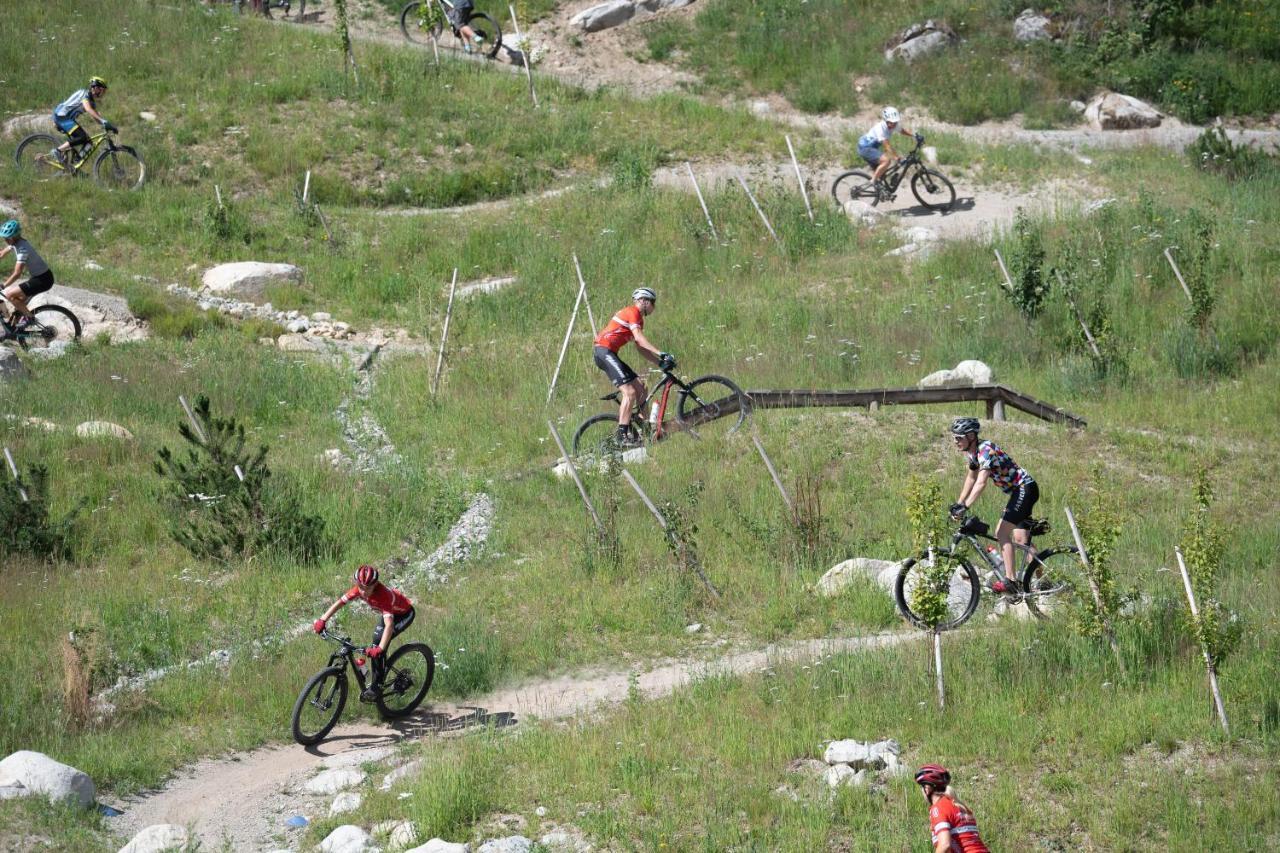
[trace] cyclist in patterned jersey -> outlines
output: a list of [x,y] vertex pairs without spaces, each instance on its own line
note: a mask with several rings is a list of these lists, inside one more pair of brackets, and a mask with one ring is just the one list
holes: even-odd
[[618,445],[624,445],[630,440],[632,411],[647,393],[643,382],[631,368],[618,355],[618,350],[632,340],[643,357],[666,371],[675,368],[675,358],[668,353],[658,351],[643,334],[644,318],[654,311],[656,304],[656,292],[649,287],[639,287],[631,293],[634,304],[618,311],[594,340],[594,362],[621,392],[617,435]]
[[993,482],[1007,494],[1009,498],[996,531],[996,538],[1000,546],[1006,577],[991,585],[994,592],[1014,596],[1019,592],[1012,541],[1024,546],[1028,545],[1027,525],[1033,508],[1039,497],[1039,490],[1035,480],[1006,453],[989,440],[979,439],[980,422],[975,418],[963,417],[953,420],[951,432],[956,449],[964,454],[968,463],[968,470],[957,502],[950,507],[951,517],[959,519],[973,506],[989,482]]
[[385,654],[393,637],[399,635],[411,625],[416,614],[413,605],[405,594],[380,583],[378,569],[369,565],[361,565],[354,575],[355,585],[335,601],[312,626],[317,634],[323,632],[327,622],[334,614],[348,603],[357,599],[363,600],[372,609],[381,614],[381,622],[375,627],[372,644],[364,650],[371,660],[372,678],[361,695],[362,701],[373,701],[376,697],[385,673]]
[[956,800],[950,788],[950,773],[939,765],[930,764],[920,768],[915,775],[915,781],[921,786],[922,792],[930,808],[930,825],[934,853],[990,853],[989,849],[981,839],[975,817],[970,809]]
[[90,78],[88,86],[73,93],[55,108],[53,118],[56,125],[69,139],[51,153],[65,164],[68,160],[67,154],[71,151],[72,147],[81,148],[90,142],[88,134],[77,122],[77,118],[83,113],[87,113],[101,124],[103,128],[109,132],[116,132],[116,127],[97,112],[97,99],[102,97],[108,89],[106,81],[101,76],[94,76]]
[[[924,138],[919,134],[913,134],[907,130],[905,126],[899,127],[901,117],[897,109],[889,105],[882,110],[882,120],[869,129],[857,142],[857,152],[874,170],[872,177],[877,190],[883,190],[882,177],[898,156],[892,146],[891,138],[896,131],[921,143]],[[887,150],[888,156],[884,156],[882,149]]]

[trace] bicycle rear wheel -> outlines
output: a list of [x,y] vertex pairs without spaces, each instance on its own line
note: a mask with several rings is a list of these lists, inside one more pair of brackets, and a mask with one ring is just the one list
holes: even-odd
[[737,430],[745,420],[750,410],[748,398],[734,382],[725,377],[716,375],[707,375],[696,379],[679,392],[675,419],[694,435],[700,437],[711,437],[717,435],[727,435]]
[[1087,594],[1087,584],[1079,558],[1079,550],[1074,546],[1045,549],[1029,562],[1022,576],[1023,599],[1032,615],[1042,619],[1060,619],[1081,601],[1081,597]]
[[426,644],[414,643],[401,646],[389,658],[381,692],[376,700],[377,706],[383,715],[390,718],[404,717],[410,713],[421,703],[433,681],[435,665],[433,652]]
[[323,740],[335,725],[344,707],[348,691],[348,682],[344,666],[335,666],[324,669],[311,678],[298,696],[293,710],[291,727],[295,741],[302,745],[313,745]]
[[[980,583],[974,567],[964,558],[934,552],[920,555],[904,562],[894,583],[894,597],[900,612],[910,623],[924,630],[950,630],[966,622],[976,610],[980,599]],[[926,593],[931,591],[942,594],[939,609],[932,609],[926,599]]]
[[400,15],[400,28],[406,40],[417,45],[428,45],[434,41],[438,41],[443,31],[443,15],[435,0],[426,0],[426,4],[415,0],[404,7]]
[[486,13],[474,13],[467,24],[475,33],[479,41],[479,48],[483,55],[491,59],[495,57],[501,45],[502,38],[501,29],[497,21]]
[[35,320],[16,334],[18,342],[23,348],[47,348],[57,341],[73,341],[80,338],[82,330],[78,318],[68,309],[60,305],[47,304],[31,309]]
[[[45,178],[69,174],[68,170],[49,152],[61,145],[62,141],[49,134],[38,133],[28,136],[19,143],[15,155],[15,161],[19,169],[27,174]],[[70,151],[67,156],[74,156]]]
[[123,146],[114,146],[106,149],[98,157],[94,165],[94,175],[99,182],[110,189],[134,190],[141,187],[145,181],[146,171],[142,160],[133,147]]
[[932,210],[947,211],[954,205],[956,198],[955,189],[949,180],[939,172],[923,168],[919,168],[912,177],[911,184],[911,190],[921,204]]
[[853,200],[861,200],[873,205],[878,203],[879,197],[874,187],[872,175],[866,172],[857,170],[844,172],[835,179],[831,189],[831,194],[837,205],[843,210],[846,203]]
[[[574,435],[572,445],[572,453],[575,458],[594,458],[598,460],[628,448],[620,445],[617,439],[617,416],[613,414],[601,414],[592,417],[582,423]],[[633,422],[629,427],[629,433],[625,444],[629,446],[642,446],[642,437]]]

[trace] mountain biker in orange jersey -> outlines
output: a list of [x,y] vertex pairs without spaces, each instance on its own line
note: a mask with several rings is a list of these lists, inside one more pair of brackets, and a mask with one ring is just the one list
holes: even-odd
[[618,311],[594,340],[594,362],[621,392],[617,435],[619,446],[629,439],[632,410],[647,395],[644,383],[630,367],[618,357],[618,350],[632,340],[643,357],[665,370],[674,368],[676,359],[668,353],[658,351],[643,334],[644,318],[654,311],[656,304],[656,292],[649,287],[639,287],[631,293],[634,304]]
[[979,439],[980,422],[975,418],[964,417],[953,420],[951,432],[956,449],[964,454],[968,463],[968,471],[958,499],[950,508],[951,517],[960,519],[975,502],[990,481],[1010,496],[996,531],[996,538],[1000,547],[1006,577],[992,585],[993,591],[1002,594],[1017,594],[1019,585],[1016,579],[1013,542],[1026,547],[1029,537],[1027,526],[1033,508],[1039,497],[1038,485],[1028,472],[1017,465],[1009,455],[990,441]]
[[[898,157],[891,144],[891,138],[896,131],[906,136],[915,138],[919,143],[923,138],[918,134],[914,135],[907,130],[905,126],[899,127],[901,116],[896,108],[889,106],[881,110],[882,121],[875,125],[859,138],[857,145],[858,154],[874,169],[872,176],[876,186],[880,188],[883,175]],[[888,156],[884,156],[882,148],[887,150]]]
[[96,120],[110,133],[117,129],[97,111],[97,99],[102,97],[108,89],[106,81],[102,77],[94,75],[90,78],[88,86],[73,93],[55,108],[53,118],[57,128],[69,138],[52,152],[63,163],[69,162],[68,154],[73,147],[80,148],[90,143],[89,136],[76,120],[82,113],[87,113]]
[[376,697],[385,673],[385,654],[392,638],[400,634],[412,624],[415,616],[414,606],[405,594],[380,583],[378,569],[369,565],[361,565],[354,575],[355,585],[335,601],[312,626],[318,635],[325,629],[327,621],[339,610],[351,601],[361,599],[383,617],[373,632],[373,644],[364,650],[371,660],[372,678],[361,695],[362,700],[371,701]]
[[970,809],[956,800],[950,788],[950,773],[939,765],[930,764],[920,768],[914,777],[930,807],[930,825],[934,853],[991,853],[980,837],[976,819]]

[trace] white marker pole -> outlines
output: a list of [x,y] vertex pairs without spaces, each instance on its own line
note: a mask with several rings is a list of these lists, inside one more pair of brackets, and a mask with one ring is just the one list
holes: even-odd
[[719,241],[718,234],[709,213],[708,209],[696,178],[693,171],[690,163],[686,160],[686,168],[703,212],[714,240]]
[[[1216,668],[1207,645],[1202,644],[1202,650],[1207,669],[1213,699],[1224,733],[1229,736],[1229,728],[1224,705],[1217,681]],[[1188,571],[1180,548],[1175,547],[1175,553],[1183,581],[1185,591],[1193,618],[1198,620],[1199,613]]]
[[306,204],[309,196],[309,187],[311,176],[311,170],[307,169],[304,180],[304,187],[302,195],[302,202],[304,206]]
[[808,216],[811,222],[814,222],[814,216],[807,193],[807,189],[789,135],[785,135],[787,145],[792,161],[801,193],[803,198]]
[[22,486],[16,465],[7,445],[3,450],[4,456],[18,489],[21,498],[24,503],[28,503],[29,499],[28,494]]
[[592,331],[593,337],[597,334],[597,328],[589,301],[585,282],[578,259],[575,252],[573,259],[582,294],[583,301],[585,305]]
[[573,308],[557,363],[546,399],[546,404],[549,405],[553,395],[570,340],[580,305],[584,295],[585,286],[580,286]]
[[445,320],[438,355],[438,359],[433,379],[431,392],[433,397],[436,395],[442,368],[445,348],[450,322],[456,287],[458,270],[455,266],[453,272]]
[[740,172],[736,177],[768,231],[778,245],[781,246],[781,241],[748,186]]
[[[535,108],[539,106],[529,63],[529,52],[526,48],[529,46],[527,44],[520,49],[522,60],[528,80],[530,93],[532,102]],[[509,5],[509,9],[516,37],[517,44],[521,43],[522,39],[517,19],[514,5]]]

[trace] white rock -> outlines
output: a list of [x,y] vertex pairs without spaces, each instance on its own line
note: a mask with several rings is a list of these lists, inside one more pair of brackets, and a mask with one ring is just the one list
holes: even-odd
[[57,761],[39,752],[23,750],[12,753],[0,762],[0,787],[21,788],[32,794],[45,795],[52,800],[74,802],[85,807],[91,806],[95,800],[96,790],[92,779],[82,771]]
[[1090,101],[1084,113],[1085,118],[1095,129],[1106,130],[1124,130],[1156,127],[1161,124],[1163,117],[1157,110],[1137,98],[1113,92],[1103,92]]
[[874,581],[888,570],[896,571],[901,564],[898,562],[867,558],[853,558],[844,561],[831,568],[818,580],[817,587],[819,594],[828,597],[837,595],[851,584],[855,578],[863,577]]
[[545,806],[540,806],[535,809],[535,815],[540,818],[545,817],[548,812]]
[[415,842],[418,836],[416,825],[411,821],[398,821],[388,834],[388,841],[391,847],[398,849],[407,848]]
[[29,374],[29,370],[14,350],[8,347],[2,347],[0,351],[0,381],[26,378]]
[[58,133],[52,119],[52,111],[30,113],[16,116],[5,121],[2,130],[3,134],[7,136],[23,136],[34,133]]
[[307,331],[310,327],[310,322],[305,318],[299,318],[289,322],[286,327],[287,332],[297,334]]
[[282,351],[289,352],[317,352],[322,351],[324,344],[300,334],[291,333],[280,335],[276,342],[277,347]]
[[360,827],[352,825],[343,825],[335,829],[319,844],[318,849],[327,853],[373,853],[380,849],[374,844],[371,836]]
[[356,748],[348,750],[325,757],[320,763],[321,767],[325,769],[356,767],[362,764],[380,762],[394,755],[395,751],[393,747],[374,747],[365,749]]
[[254,299],[261,298],[268,285],[282,282],[301,283],[303,279],[302,269],[290,264],[253,262],[251,261],[222,264],[205,271],[202,280],[203,288],[211,293],[220,294],[230,293]]
[[637,447],[624,451],[621,455],[622,462],[628,464],[636,464],[646,462],[648,458],[647,448],[643,447]]
[[422,769],[424,762],[422,759],[416,759],[390,771],[383,780],[380,786],[381,790],[389,790],[398,782],[411,776]]
[[877,770],[886,766],[887,762],[885,756],[890,755],[897,756],[900,752],[900,747],[896,741],[888,740],[873,742],[863,742],[855,740],[841,740],[830,743],[824,754],[824,760],[829,764],[835,766],[847,765],[853,770],[866,769]]
[[884,762],[884,771],[886,775],[893,778],[904,777],[911,775],[911,769],[904,764],[902,762],[898,755],[893,753],[887,753],[883,756]]
[[923,243],[934,242],[938,240],[939,236],[935,230],[921,226],[915,226],[904,229],[903,234],[910,240],[918,244]]
[[183,850],[190,840],[185,827],[173,824],[159,824],[147,827],[135,835],[118,853],[161,853],[161,851]]
[[569,23],[586,32],[594,32],[618,26],[630,20],[636,14],[636,5],[629,0],[609,0],[604,3],[590,7],[572,16]]
[[456,294],[457,298],[465,299],[475,295],[492,293],[516,283],[517,279],[515,276],[505,276],[489,278],[465,284],[459,287]]
[[86,260],[83,264],[83,269],[91,271],[99,271],[104,269],[103,266],[92,260]]
[[865,784],[866,770],[856,770],[846,764],[837,764],[830,767],[825,774],[825,780],[829,787],[833,789],[843,786],[853,786]]
[[304,789],[310,793],[324,795],[334,794],[362,783],[367,776],[363,771],[352,768],[337,768],[330,770],[324,771],[306,783]]
[[363,802],[363,796],[358,792],[347,791],[337,795],[331,804],[329,810],[329,816],[333,816],[357,810]]
[[503,838],[486,841],[477,849],[477,853],[529,853],[532,849],[532,841],[524,836],[516,835]]
[[1014,39],[1019,42],[1046,41],[1052,40],[1052,35],[1050,31],[1051,22],[1050,18],[1027,7],[1015,20],[1013,25]]
[[939,387],[964,387],[983,384],[991,384],[994,380],[993,372],[989,366],[979,360],[965,360],[956,365],[954,369],[937,371],[926,376],[918,383],[918,387],[924,388]]
[[960,39],[948,28],[930,19],[922,24],[917,24],[905,29],[899,38],[899,43],[885,52],[885,59],[889,61],[900,60],[908,64],[943,50]]
[[1083,210],[1086,215],[1099,211],[1115,203],[1117,199],[1111,198],[1105,198],[1090,202],[1084,206]]
[[685,627],[685,633],[690,635],[698,633],[703,629],[703,625],[700,623],[693,623]]
[[433,838],[424,844],[404,853],[470,853],[471,849],[470,845],[466,843],[454,843],[445,841],[439,838]]
[[539,845],[550,853],[591,853],[593,847],[588,841],[580,836],[564,830],[556,830],[545,834],[539,840]]
[[873,226],[885,217],[884,212],[866,202],[859,199],[852,199],[844,204],[844,211],[846,215],[852,222],[866,226]]
[[333,318],[331,314],[327,312],[316,312],[311,315],[311,319],[316,322],[331,322]]
[[140,119],[147,122],[154,122],[157,120],[157,116],[154,112],[148,111],[142,111],[138,114]]
[[1083,114],[1087,109],[1087,104],[1078,100],[1071,100],[1068,107],[1076,114]]
[[132,433],[122,426],[107,421],[89,421],[78,424],[75,430],[77,437],[100,437],[117,438],[131,441],[134,437]]
[[757,117],[769,117],[772,113],[772,107],[767,100],[760,99],[751,101],[749,106],[750,112]]
[[909,242],[885,253],[885,257],[897,257],[909,255],[916,253],[919,249],[919,245],[913,242]]

